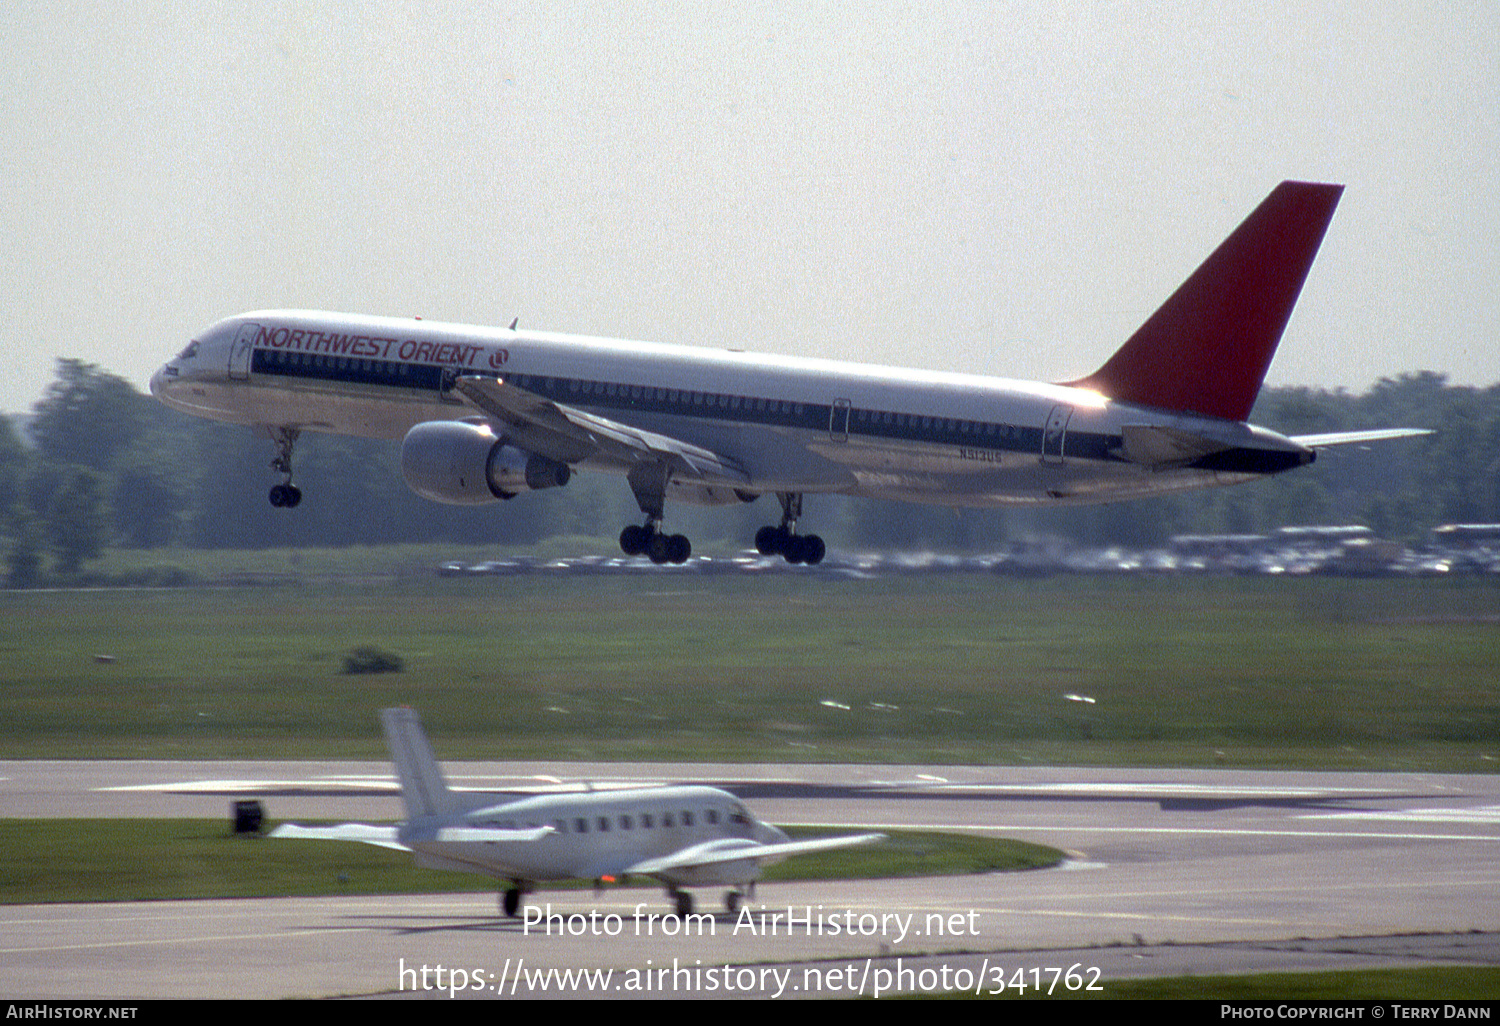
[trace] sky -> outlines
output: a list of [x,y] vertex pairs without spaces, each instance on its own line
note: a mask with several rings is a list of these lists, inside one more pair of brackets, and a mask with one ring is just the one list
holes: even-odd
[[1429,369],[1463,385],[1500,382],[1500,4],[1456,0],[1442,4],[993,2],[769,3],[237,2],[11,0],[0,15],[0,216],[6,317],[0,320],[0,412],[24,413],[43,395],[59,357],[82,358],[145,388],[150,373],[213,321],[253,308],[306,307],[537,329],[1047,380],[1073,379],[1095,369],[1281,179],[1337,181],[1348,187],[1267,382],[1364,390],[1380,378]]

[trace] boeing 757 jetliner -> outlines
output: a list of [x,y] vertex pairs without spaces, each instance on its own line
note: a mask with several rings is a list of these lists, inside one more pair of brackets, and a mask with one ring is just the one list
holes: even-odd
[[403,474],[410,487],[428,499],[455,504],[485,503],[567,483],[576,469],[624,474],[646,519],[621,533],[622,550],[661,563],[687,560],[689,539],[661,530],[667,499],[713,505],[777,495],[782,519],[757,532],[757,548],[796,563],[818,563],[826,548],[818,535],[796,533],[804,493],[830,493],[958,506],[1103,502],[1258,479],[1311,463],[1320,447],[1426,433],[1401,428],[1288,437],[1245,422],[1343,189],[1338,185],[1287,182],[1280,184],[1101,368],[1084,378],[1056,384],[534,332],[309,311],[261,311],[214,324],[152,377],[151,390],[164,403],[189,413],[250,426],[273,441],[282,481],[269,492],[272,505],[292,508],[302,497],[292,475],[293,446],[303,430],[403,439]]
[[653,877],[664,884],[679,916],[691,913],[694,904],[685,886],[729,885],[725,907],[735,912],[765,866],[795,855],[873,843],[886,835],[874,833],[793,842],[778,828],[760,822],[731,794],[712,787],[683,785],[498,798],[492,794],[463,794],[449,789],[416,713],[407,707],[383,710],[382,721],[409,818],[399,826],[349,824],[333,827],[282,826],[271,833],[276,838],[358,841],[413,853],[422,867],[488,874],[509,881],[502,908],[509,917],[518,914],[524,893],[538,881],[634,876]]

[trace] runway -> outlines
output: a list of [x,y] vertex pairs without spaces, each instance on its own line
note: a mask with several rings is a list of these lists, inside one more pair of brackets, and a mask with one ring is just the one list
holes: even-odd
[[[293,997],[346,995],[683,997],[836,995],[901,990],[1104,987],[1127,976],[1414,964],[1500,965],[1500,776],[906,766],[700,766],[465,763],[446,766],[453,784],[487,790],[546,775],[563,781],[702,781],[726,785],[769,822],[965,830],[1042,842],[1071,852],[1066,868],[1041,872],[907,880],[764,884],[739,918],[722,912],[673,933],[657,889],[536,893],[533,903],[556,918],[528,923],[496,919],[494,897],[480,894],[5,907],[0,914],[0,989],[16,998]],[[249,763],[3,762],[0,793],[9,816],[227,816],[230,799],[260,792],[269,817],[400,818],[386,763]],[[699,909],[717,908],[717,897],[704,891]]]

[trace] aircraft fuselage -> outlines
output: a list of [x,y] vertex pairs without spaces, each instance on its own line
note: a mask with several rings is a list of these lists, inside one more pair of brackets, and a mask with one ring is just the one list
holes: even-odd
[[[605,792],[583,792],[526,797],[467,812],[461,822],[470,827],[522,831],[543,827],[552,831],[540,841],[456,841],[440,839],[439,830],[455,825],[453,817],[411,820],[402,826],[398,839],[417,853],[420,866],[484,873],[498,877],[530,880],[593,879],[622,873],[626,867],[711,845],[754,845],[786,843],[787,837],[779,828],[758,822],[732,794],[707,786],[680,785]],[[760,868],[749,858],[744,863],[729,862],[706,869],[681,868],[662,875],[677,885],[743,884],[757,879]]]
[[[219,321],[152,378],[152,391],[165,403],[186,412],[232,423],[393,439],[428,421],[475,420],[478,413],[453,387],[464,376],[494,377],[543,400],[701,447],[728,459],[744,473],[681,498],[733,502],[732,493],[821,492],[962,506],[1105,501],[1249,480],[1312,462],[1313,452],[1283,436],[1245,423],[1112,401],[1088,389],[970,375],[390,318],[298,311],[263,311]],[[1190,451],[1166,452],[1138,441],[1181,435],[1198,440]],[[584,456],[577,469],[622,470],[611,458]]]

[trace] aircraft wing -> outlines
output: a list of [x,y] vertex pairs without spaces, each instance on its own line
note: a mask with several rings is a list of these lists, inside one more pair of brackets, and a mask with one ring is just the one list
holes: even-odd
[[886,839],[884,833],[870,833],[857,835],[833,837],[804,841],[791,841],[768,845],[745,839],[722,839],[691,847],[672,854],[639,862],[622,871],[626,874],[639,875],[653,875],[672,871],[747,860],[759,862],[782,859],[790,856],[873,843]]
[[554,460],[571,463],[585,459],[604,460],[626,471],[640,463],[666,463],[677,477],[705,484],[735,487],[748,482],[748,474],[733,460],[691,443],[633,427],[554,402],[492,376],[465,375],[456,380],[454,388],[468,403],[502,425],[506,438],[519,447]]
[[536,842],[554,832],[554,828],[550,826],[527,829],[510,829],[482,826],[445,826],[437,829],[432,840],[449,843]]
[[[346,824],[330,827],[306,827],[293,824],[284,824],[273,831],[269,836],[280,839],[307,839],[356,841],[404,851],[413,851],[411,847],[400,839],[400,828],[393,826],[378,826],[363,824]],[[554,831],[550,826],[528,829],[506,829],[498,827],[453,825],[436,827],[430,834],[407,838],[412,841],[450,843],[521,842],[536,842]]]
[[280,839],[301,839],[355,841],[403,851],[413,850],[398,840],[398,828],[394,826],[378,826],[363,824],[346,824],[330,827],[306,827],[294,824],[283,824],[271,832],[270,837]]
[[1409,428],[1393,428],[1292,436],[1290,440],[1309,448],[1317,448],[1429,435],[1434,433],[1431,429]]

